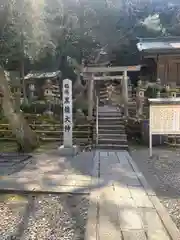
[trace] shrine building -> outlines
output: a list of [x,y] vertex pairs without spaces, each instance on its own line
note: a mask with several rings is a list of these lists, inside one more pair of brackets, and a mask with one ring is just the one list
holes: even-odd
[[149,81],[152,82],[156,81],[158,78],[161,80],[161,84],[164,85],[168,84],[173,87],[174,86],[180,86],[180,37],[162,37],[158,38],[140,38],[138,44],[137,42],[137,47],[140,52],[140,64],[145,67],[141,67],[141,75],[142,79],[144,78]]

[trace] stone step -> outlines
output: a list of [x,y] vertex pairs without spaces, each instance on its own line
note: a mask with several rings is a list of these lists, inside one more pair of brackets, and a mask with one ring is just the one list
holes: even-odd
[[116,113],[116,115],[106,115],[106,116],[99,114],[98,116],[100,121],[101,120],[122,120],[123,122],[123,119],[121,117],[121,113]]
[[108,129],[118,129],[119,127],[120,130],[125,129],[125,125],[124,124],[119,122],[120,123],[114,123],[113,121],[111,122],[100,121],[98,122],[98,126],[99,128]]
[[98,125],[108,125],[106,126],[112,125],[116,125],[117,127],[120,126],[124,126],[125,125],[123,121],[121,120],[112,120],[98,119]]
[[98,138],[101,139],[118,139],[122,140],[127,141],[127,135],[125,133],[121,134],[123,133],[116,134],[118,133],[111,134],[105,133],[99,133],[99,134]]
[[104,101],[108,99],[108,95],[104,95],[99,97],[99,101]]
[[108,94],[108,91],[105,89],[99,92],[99,94],[100,96],[106,94]]
[[108,101],[108,96],[102,96],[104,97],[100,97],[99,100],[100,101]]
[[136,106],[136,102],[128,102],[128,106]]
[[102,127],[105,126],[104,129],[107,128],[108,130],[110,126],[115,126],[117,128],[124,129],[125,127],[124,123],[120,121],[107,121],[99,120],[98,124],[99,128],[101,125]]
[[[115,128],[109,129],[99,128],[99,134],[107,134],[108,135],[121,134],[121,135],[126,134],[125,132],[125,128],[123,129]],[[94,134],[96,131],[97,130],[94,130]]]
[[[112,112],[100,113],[98,115],[98,119],[112,120],[110,119],[114,120],[117,120],[124,121],[123,117],[122,116],[121,111],[117,112],[119,113],[110,113]],[[96,116],[97,116],[95,111],[94,114]]]
[[109,139],[105,138],[107,139],[98,139],[98,143],[101,144],[108,144],[119,145],[123,145],[127,144],[127,140],[125,139],[115,138],[117,139]]
[[106,92],[108,92],[107,88],[102,88],[104,89],[100,89],[99,94]]
[[106,111],[111,112],[117,112],[117,109],[115,107],[111,107],[107,105],[103,106],[105,107],[99,107],[99,112],[108,112]]
[[109,120],[99,120],[98,123],[99,126],[105,126],[103,125],[108,126],[112,126],[113,125],[117,127],[115,128],[120,128],[118,127],[122,128],[120,129],[125,128],[124,123],[123,122],[119,120],[120,121],[111,120],[113,121]]
[[126,144],[119,144],[121,145],[115,144],[117,145],[111,144],[98,144],[97,146],[96,144],[96,149],[104,149],[119,150],[128,150],[128,145]]
[[[117,120],[118,119],[123,121],[124,120],[122,116],[121,111],[114,113],[110,112],[102,113],[98,113],[98,118],[101,119],[108,119],[106,120],[116,119]],[[95,111],[95,115],[96,117],[96,113]]]
[[125,126],[123,125],[104,125],[106,124],[102,125],[104,124],[99,124],[98,126],[99,132],[103,130],[105,134],[106,133],[107,133],[108,130],[114,130],[118,131],[118,130],[122,132],[123,130],[125,133]]
[[102,113],[98,114],[98,118],[99,120],[112,121],[119,121],[124,122],[124,119],[122,117],[120,111],[118,115],[112,115],[108,114],[108,116],[106,112],[106,115],[102,115],[100,114]]
[[108,95],[104,95],[99,97],[99,101],[103,101],[108,100]]
[[103,97],[104,96],[109,96],[109,95],[108,91],[104,91],[99,93],[99,98]]
[[111,108],[105,107],[99,107],[98,110],[99,113],[106,114],[111,113],[115,115],[118,115],[119,111],[120,110],[116,107],[112,106]]
[[[99,111],[98,113],[98,117],[100,118],[104,117],[102,118],[119,118],[120,119],[121,118],[122,119],[121,113],[118,109],[117,111],[111,112],[105,112]],[[96,111],[95,114],[96,116]]]
[[100,113],[98,115],[99,120],[103,120],[112,121],[110,120],[119,121],[124,121],[124,120],[120,111],[115,114],[110,113],[106,114],[108,113],[102,113],[104,114]]

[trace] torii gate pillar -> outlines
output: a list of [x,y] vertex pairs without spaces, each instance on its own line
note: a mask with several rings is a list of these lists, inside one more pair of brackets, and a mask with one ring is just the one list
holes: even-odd
[[92,75],[91,79],[88,80],[88,119],[91,120],[92,120],[93,116],[94,99],[94,93],[93,95],[94,87],[94,82],[93,75]]
[[122,81],[122,89],[123,99],[124,109],[124,113],[125,117],[128,117],[128,80],[127,71],[124,71]]

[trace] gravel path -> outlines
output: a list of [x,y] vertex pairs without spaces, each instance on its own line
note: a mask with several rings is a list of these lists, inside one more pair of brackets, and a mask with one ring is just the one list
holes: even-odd
[[89,202],[87,196],[83,195],[70,195],[64,194],[62,195],[54,195],[22,196],[16,195],[15,197],[7,195],[0,195],[0,240],[45,240],[55,240],[59,239],[64,240],[83,240]]
[[167,209],[174,222],[180,230],[180,149],[179,151],[163,149],[153,148],[154,157],[151,159],[149,159],[148,154],[148,149],[146,148],[132,147],[132,152],[131,150],[133,160],[135,161],[141,171],[142,171],[148,182],[156,193],[160,200],[164,205]]

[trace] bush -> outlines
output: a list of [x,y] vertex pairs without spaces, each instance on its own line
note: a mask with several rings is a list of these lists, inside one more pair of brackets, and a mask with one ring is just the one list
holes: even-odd
[[21,110],[25,113],[30,113],[43,114],[46,110],[48,108],[48,104],[46,102],[42,101],[36,101],[38,102],[34,102],[30,104],[22,104],[21,106]]
[[74,113],[78,110],[76,109],[81,109],[85,116],[88,116],[88,103],[85,99],[84,101],[78,102],[74,105],[73,111]]
[[37,118],[36,122],[38,122],[40,124],[44,123],[49,124],[60,124],[60,121],[58,121],[55,119],[47,115],[40,115],[42,116],[37,116]]
[[61,105],[57,104],[56,104],[54,105],[53,105],[51,109],[52,109],[53,113],[56,115],[62,116],[63,111],[63,107]]

